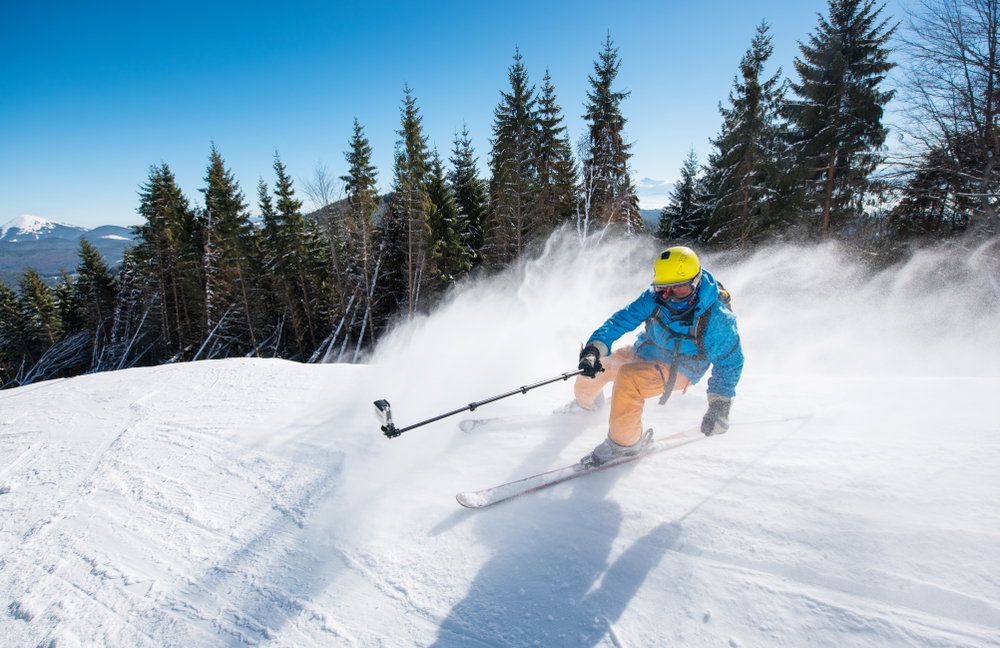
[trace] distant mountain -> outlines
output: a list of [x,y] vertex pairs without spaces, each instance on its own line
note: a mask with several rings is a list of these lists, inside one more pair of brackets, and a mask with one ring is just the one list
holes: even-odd
[[58,223],[30,215],[24,215],[12,220],[0,228],[0,241],[7,242],[21,242],[31,240],[39,240],[44,238],[77,239],[89,229],[72,225]]
[[640,209],[640,213],[643,221],[654,231],[658,228],[660,211],[659,209]]
[[93,242],[98,239],[105,238],[128,240],[133,240],[131,228],[111,225],[102,226],[93,229],[51,221],[43,218],[29,215],[24,215],[14,219],[0,227],[0,242],[16,242],[33,241],[52,238],[77,241],[82,236],[86,236],[89,241]]
[[[346,212],[348,208],[348,200],[342,199],[317,210],[308,213],[304,216],[307,221],[316,221],[321,224],[326,222],[330,218]],[[372,217],[376,225],[378,225],[387,212],[394,194],[390,192],[378,197],[376,205]]]
[[[134,238],[131,228],[111,225],[105,225],[87,231],[84,235],[92,244],[101,239],[132,241]],[[77,235],[76,239],[80,238]]]
[[26,215],[16,218],[0,227],[0,279],[9,286],[16,287],[20,276],[25,267],[31,267],[44,277],[50,284],[54,284],[63,270],[72,275],[80,260],[77,253],[81,236],[85,237],[105,258],[112,269],[121,263],[125,247],[132,243],[133,237],[131,228],[109,225],[90,229],[73,225],[58,223],[34,216]]

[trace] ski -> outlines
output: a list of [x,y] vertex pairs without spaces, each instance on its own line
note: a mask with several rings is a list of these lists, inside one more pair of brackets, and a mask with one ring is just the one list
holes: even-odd
[[606,409],[593,413],[589,412],[566,414],[556,412],[512,415],[475,419],[464,419],[459,422],[459,426],[462,431],[467,433],[476,430],[493,427],[509,426],[525,424],[539,425],[554,421],[591,420],[590,417],[599,414],[605,413]]
[[598,467],[578,470],[579,464],[569,466],[479,491],[459,493],[456,498],[461,505],[467,508],[483,508],[578,477],[634,461],[705,438],[698,427],[654,441],[648,450],[641,454],[610,461]]
[[459,422],[460,429],[464,432],[470,432],[477,429],[499,425],[512,425],[522,423],[536,423],[552,415],[550,414],[527,414],[525,415],[514,415],[475,419],[464,419]]

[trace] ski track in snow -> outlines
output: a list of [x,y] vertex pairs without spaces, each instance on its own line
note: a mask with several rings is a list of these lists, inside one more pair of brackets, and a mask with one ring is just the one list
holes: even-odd
[[[753,304],[769,297],[741,274],[726,282],[736,295],[749,360],[728,433],[477,511],[460,508],[453,495],[548,471],[579,459],[605,435],[606,416],[546,417],[572,393],[568,384],[513,397],[478,414],[522,416],[462,433],[456,417],[385,440],[371,416],[372,400],[389,398],[398,424],[411,422],[561,371],[578,341],[598,324],[592,303],[577,313],[560,263],[543,282],[528,270],[513,299],[445,305],[437,320],[419,320],[370,366],[307,365],[271,360],[210,361],[90,375],[0,392],[0,644],[5,647],[152,646],[483,646],[691,646],[1000,647],[1000,442],[993,405],[1000,378],[990,374],[925,375],[918,369],[939,350],[937,337],[923,349],[906,337],[923,328],[909,309],[906,328],[864,328],[874,341],[862,352],[915,359],[900,374],[864,374],[855,358],[827,366],[845,339],[862,340],[836,328],[813,341],[823,314],[806,308],[784,314],[809,320],[800,330],[787,321],[782,355],[766,355],[779,333]],[[660,407],[650,400],[644,419],[661,438],[696,425],[705,409],[704,384]],[[509,366],[511,349],[558,317],[577,323],[557,328],[530,366]],[[980,342],[980,354],[995,354],[989,327],[955,335]],[[477,317],[507,321],[484,348]],[[612,308],[623,289],[587,293]],[[955,353],[964,371],[975,366],[969,354]],[[809,269],[791,266],[799,281]]]
[[[10,492],[15,496],[41,490],[30,507],[6,511],[2,527],[4,575],[12,588],[25,590],[7,605],[12,617],[36,626],[42,617],[57,626],[75,616],[114,617],[96,627],[112,627],[137,645],[200,645],[209,637],[229,636],[240,643],[268,638],[268,624],[279,625],[303,608],[294,592],[294,583],[315,559],[297,538],[312,500],[328,493],[339,458],[326,456],[322,468],[245,449],[224,439],[264,411],[261,406],[228,412],[228,429],[208,429],[221,421],[203,414],[215,407],[226,407],[227,390],[217,390],[218,369],[185,384],[175,407],[209,398],[196,408],[176,407],[180,417],[162,416],[172,399],[156,399],[159,390],[140,380],[132,390],[124,379],[111,387],[125,391],[122,409],[116,412],[112,400],[95,394],[99,409],[109,414],[105,421],[78,421],[69,413],[62,444],[43,447],[45,433],[37,433],[33,450],[23,454],[5,472],[24,464],[28,478]],[[25,407],[40,412],[79,410],[87,388],[64,392],[57,386],[38,403]],[[62,591],[87,611],[62,613]],[[52,545],[66,547],[57,563],[48,559]],[[119,604],[126,593],[139,594],[137,606]],[[19,569],[9,569],[9,559],[17,553]],[[96,643],[117,643],[116,637],[106,636]],[[211,403],[213,393],[221,394],[222,402]],[[192,379],[181,369],[176,379]],[[283,574],[276,581],[267,573],[271,571]],[[227,378],[238,380],[239,373],[227,372]],[[16,503],[18,498],[6,497],[4,504]],[[77,381],[101,381],[96,376]]]
[[[969,486],[993,484],[979,481],[997,455],[996,446],[952,445],[925,433],[911,439],[911,458],[886,475],[860,464],[881,465],[905,431],[865,440],[863,432],[841,433],[856,422],[844,411],[787,421],[769,411],[747,412],[727,436],[675,450],[480,512],[458,510],[453,491],[544,470],[581,454],[604,426],[599,417],[552,424],[542,435],[525,422],[465,434],[452,425],[430,437],[381,440],[373,424],[351,418],[352,432],[336,437],[337,414],[314,406],[330,391],[352,396],[370,368],[311,367],[271,361],[226,361],[90,376],[0,395],[0,407],[37,412],[33,433],[23,417],[3,429],[2,563],[0,587],[8,599],[0,628],[15,646],[114,645],[157,646],[214,645],[574,645],[797,645],[807,637],[821,645],[1000,645],[1000,591],[990,564],[999,545],[989,527],[997,515],[984,509],[996,486],[969,501],[984,520],[952,510],[953,496],[935,488],[933,474],[908,474],[938,457],[939,470],[963,470]],[[702,399],[692,393],[673,403],[678,424],[697,419]],[[908,517],[922,496],[929,511],[955,519],[926,528]],[[829,379],[812,386],[840,396],[854,392],[859,381]],[[931,395],[941,391],[916,379],[909,387]],[[650,407],[666,436],[673,421]],[[961,400],[969,385],[958,379],[950,397]],[[892,487],[898,478],[911,481],[915,491]],[[475,464],[484,454],[512,459]],[[823,470],[818,452],[838,470]],[[803,462],[816,471],[802,476]]]

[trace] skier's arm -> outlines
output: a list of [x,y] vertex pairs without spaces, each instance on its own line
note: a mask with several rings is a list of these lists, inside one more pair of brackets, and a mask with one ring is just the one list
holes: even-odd
[[615,341],[644,323],[652,314],[655,308],[655,298],[651,290],[645,290],[637,299],[627,306],[614,314],[590,336],[587,346],[593,344],[601,351],[603,355],[607,355]]
[[735,397],[735,389],[741,377],[744,359],[735,316],[728,308],[717,303],[711,317],[704,341],[706,354],[712,365],[711,375],[708,381],[707,390],[709,394],[715,393],[728,398]]

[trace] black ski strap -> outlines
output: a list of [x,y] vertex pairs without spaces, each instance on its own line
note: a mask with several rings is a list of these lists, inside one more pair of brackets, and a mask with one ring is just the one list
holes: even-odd
[[678,371],[678,354],[681,338],[676,338],[673,351],[673,361],[670,365],[668,377],[664,378],[663,372],[659,362],[655,364],[660,375],[664,386],[664,390],[659,401],[659,405],[665,405],[672,394],[676,383]]

